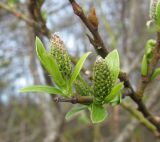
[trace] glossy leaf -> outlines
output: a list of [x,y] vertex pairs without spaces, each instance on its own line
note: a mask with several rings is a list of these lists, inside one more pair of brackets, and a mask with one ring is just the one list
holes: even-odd
[[38,85],[34,85],[36,86],[29,86],[21,89],[20,92],[24,93],[27,92],[41,92],[51,94],[58,95],[56,94],[60,95],[64,95],[63,94],[60,89],[54,87],[48,86]]
[[104,121],[107,116],[108,115],[106,110],[105,110],[103,106],[99,105],[93,103],[91,109],[91,119],[93,123],[99,123],[103,121]]
[[91,52],[88,52],[86,53],[81,57],[77,63],[71,76],[70,84],[72,85],[74,81],[75,81],[81,70],[86,59],[89,55]]
[[120,70],[120,68],[119,55],[117,50],[113,50],[113,51],[109,53],[107,57],[105,59],[108,64],[109,67],[112,73],[113,79],[115,82],[117,80]]

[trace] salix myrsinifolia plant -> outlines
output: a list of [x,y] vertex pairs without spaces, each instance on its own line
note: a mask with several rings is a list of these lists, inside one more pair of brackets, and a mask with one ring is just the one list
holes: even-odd
[[93,81],[91,85],[79,74],[86,59],[92,52],[85,53],[79,60],[73,70],[71,67],[71,62],[70,57],[61,39],[56,35],[54,35],[51,40],[51,45],[49,53],[46,51],[42,43],[39,38],[36,38],[36,51],[39,59],[43,66],[47,70],[55,84],[55,86],[40,85],[36,86],[31,86],[21,89],[21,92],[43,92],[51,94],[55,94],[61,96],[65,98],[71,98],[76,95],[83,96],[90,96],[93,98],[93,102],[89,104],[81,104],[73,108],[67,113],[66,118],[67,120],[71,117],[76,113],[80,111],[88,108],[91,113],[91,119],[93,123],[97,123],[103,121],[107,116],[107,112],[104,107],[105,104],[116,104],[120,103],[121,99],[121,90],[123,87],[123,83],[117,83],[117,81],[120,69],[119,60],[119,56],[117,50],[113,50],[105,59],[98,57],[94,64],[93,71]]

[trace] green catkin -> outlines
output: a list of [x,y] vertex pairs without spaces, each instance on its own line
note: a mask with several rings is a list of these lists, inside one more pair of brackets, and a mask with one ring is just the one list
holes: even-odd
[[82,96],[88,96],[92,95],[92,91],[91,86],[89,86],[88,82],[87,82],[79,75],[75,82],[74,83],[75,88],[77,93]]
[[109,68],[106,61],[100,57],[98,57],[94,65],[93,72],[93,89],[96,102],[99,103],[103,104],[103,102],[106,96],[109,95],[112,89],[113,85],[113,81],[110,69]]
[[69,79],[71,75],[71,60],[69,55],[66,49],[65,49],[63,41],[61,40],[59,36],[55,35],[53,35],[51,39],[51,43],[50,54],[53,56],[57,63],[59,67],[60,72],[61,72],[64,79]]

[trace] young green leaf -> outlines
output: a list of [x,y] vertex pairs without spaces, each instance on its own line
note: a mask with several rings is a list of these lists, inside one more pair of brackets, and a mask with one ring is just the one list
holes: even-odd
[[99,105],[93,103],[91,107],[91,119],[93,123],[99,123],[103,121],[104,121],[107,116],[108,115],[106,110],[105,110],[103,106]]
[[155,80],[159,75],[160,77],[160,68],[157,68],[153,73],[151,77],[151,80]]
[[120,67],[119,56],[118,52],[116,49],[114,50],[110,53],[108,55],[105,59],[108,64],[109,67],[111,71],[113,76],[113,80],[116,81],[118,77],[120,71]]
[[67,113],[65,117],[66,120],[68,120],[75,116],[77,113],[87,108],[87,106],[82,105],[80,106],[74,107],[68,112]]
[[119,95],[119,93],[123,87],[123,83],[122,82],[120,83],[115,86],[114,87],[111,92],[105,99],[105,103],[108,103],[112,101],[115,97]]
[[73,72],[71,76],[70,84],[74,84],[73,83],[76,79],[79,74],[84,63],[86,59],[89,55],[91,52],[88,52],[84,54],[79,60],[75,67]]
[[62,95],[63,97],[63,94],[60,89],[54,87],[48,86],[38,85],[34,85],[36,86],[30,86],[20,89],[20,92],[24,93],[27,92],[42,92],[56,95],[59,94],[57,95]]
[[41,59],[42,56],[43,58],[43,54],[46,53],[44,46],[40,39],[37,37],[36,38],[35,44],[36,46],[36,51],[39,58]]
[[62,77],[61,72],[60,72],[57,64],[55,60],[53,60],[55,59],[50,56],[52,55],[47,54],[43,45],[43,44],[39,38],[37,36],[36,41],[36,51],[39,58],[39,59],[43,65],[44,67],[48,72],[51,76],[52,78],[59,87],[63,87],[65,86],[65,82],[63,78]]
[[58,66],[55,60],[51,55],[47,54],[46,58],[48,63],[48,68],[50,68],[49,71],[50,69],[50,74],[53,78],[56,84],[61,87],[63,88],[65,85],[65,80],[63,78]]
[[144,76],[146,76],[148,72],[148,64],[146,55],[144,55],[142,61],[141,70],[141,74]]

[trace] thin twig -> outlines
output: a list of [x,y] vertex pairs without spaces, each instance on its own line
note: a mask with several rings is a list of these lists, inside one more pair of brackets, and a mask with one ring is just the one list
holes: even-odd
[[69,0],[71,4],[75,14],[80,17],[80,18],[86,26],[88,29],[92,34],[94,39],[91,38],[91,37],[89,38],[91,42],[91,39],[92,39],[92,43],[98,54],[102,56],[104,59],[108,53],[108,52],[102,39],[97,29],[93,26],[85,15],[81,7],[77,4],[75,0]]

